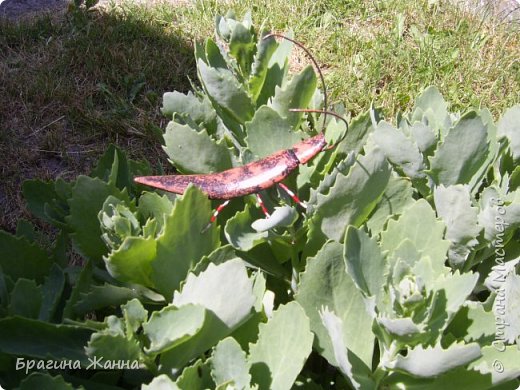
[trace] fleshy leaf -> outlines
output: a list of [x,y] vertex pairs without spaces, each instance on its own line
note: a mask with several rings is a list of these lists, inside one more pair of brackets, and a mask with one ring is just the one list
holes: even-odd
[[229,219],[226,223],[224,231],[228,242],[235,248],[244,251],[248,251],[259,244],[265,241],[268,235],[268,232],[259,232],[253,229],[251,225],[253,219],[251,215],[250,207],[246,206],[244,210],[236,213],[233,217]]
[[379,296],[382,292],[384,284],[385,286],[388,269],[388,265],[383,256],[380,248],[376,241],[370,238],[367,234],[351,226],[347,228],[345,239],[344,256],[348,273],[361,291],[368,296]]
[[413,189],[410,181],[405,178],[399,177],[392,175],[379,202],[368,220],[366,224],[373,236],[377,235],[384,229],[386,224],[389,219],[401,213],[415,202],[413,198]]
[[499,318],[508,325],[503,327],[503,338],[506,342],[511,343],[520,340],[520,276],[515,274],[514,272],[509,272],[506,277],[501,288],[496,291],[497,295],[495,298],[494,312],[497,319],[497,328],[499,319]]
[[260,37],[257,45],[257,52],[255,56],[249,81],[249,91],[252,97],[253,101],[256,101],[262,89],[267,73],[269,61],[278,46],[273,36],[267,39],[263,39],[263,37]]
[[282,118],[275,110],[267,106],[262,106],[256,111],[252,121],[246,123],[246,133],[247,131],[246,142],[249,149],[254,153],[257,158],[263,158],[275,152],[290,148],[296,143],[301,141],[303,134],[300,132],[293,132],[291,127],[286,119]]
[[347,225],[360,226],[375,207],[382,195],[390,177],[390,170],[383,153],[376,147],[367,151],[365,156],[359,156],[357,163],[352,167],[347,176],[339,174],[333,186],[327,194],[319,193],[317,197],[317,201],[312,219],[312,224],[323,232],[326,237],[339,241],[343,236]]
[[463,116],[453,128],[451,128],[443,143],[439,145],[433,157],[430,157],[430,169],[429,173],[433,180],[437,185],[442,184],[446,185],[465,184],[469,183],[474,175],[479,171],[486,160],[489,152],[489,147],[487,137],[487,128],[482,119],[476,112],[472,111]]
[[[238,259],[231,260],[219,265],[210,264],[207,269],[196,276],[193,274],[189,274],[182,288],[182,292],[175,291],[173,299],[173,305],[180,307],[187,304],[198,304],[213,312],[220,320],[230,328],[234,327],[246,318],[249,314],[255,302],[255,297],[253,293],[253,283],[249,278],[243,261]],[[236,293],[240,290],[240,294]]]
[[216,113],[208,99],[204,98],[200,99],[195,96],[191,91],[185,94],[176,91],[172,92],[166,92],[163,96],[163,105],[160,111],[171,120],[174,114],[187,115],[196,123],[202,127],[207,129],[212,133],[216,128]]
[[279,226],[284,227],[291,226],[295,222],[298,217],[298,214],[294,207],[287,206],[280,207],[275,207],[274,212],[270,216],[263,219],[259,219],[253,222],[250,226],[258,232],[264,232],[268,230]]
[[97,178],[92,178],[85,176],[79,176],[73,189],[72,196],[69,200],[70,210],[70,214],[66,219],[68,224],[73,232],[71,236],[79,251],[86,257],[96,262],[100,262],[102,258],[108,251],[104,242],[101,238],[102,234],[99,221],[97,216],[107,198],[111,195],[127,204],[131,204],[126,192],[122,192],[113,185],[105,182]]
[[469,365],[469,369],[473,369],[483,374],[491,374],[492,378],[492,383],[496,385],[518,377],[520,374],[520,361],[519,357],[520,353],[517,346],[506,346],[499,341],[495,346],[486,346],[482,348],[482,355],[480,358]]
[[220,245],[219,236],[219,229],[213,226],[201,234],[202,228],[207,225],[212,213],[209,200],[197,188],[190,185],[182,197],[178,198],[174,205],[172,213],[166,220],[163,233],[156,241],[157,246],[155,259],[151,262],[152,270],[151,278],[158,291],[169,299],[192,268],[202,257],[209,254]]
[[52,376],[46,373],[37,372],[33,372],[26,378],[21,381],[20,384],[19,390],[30,390],[34,389],[47,390],[74,390],[75,388],[69,383],[64,380],[62,376],[58,375]]
[[507,110],[503,115],[498,124],[497,135],[507,137],[509,143],[509,147],[514,160],[520,160],[520,105],[515,105]]
[[436,376],[457,367],[465,365],[480,357],[481,353],[479,345],[475,343],[465,344],[453,344],[444,350],[441,345],[437,344],[436,346],[424,348],[420,345],[412,349],[409,349],[406,357],[398,355],[394,361],[390,362],[387,367],[398,370],[402,370],[418,377],[431,377]]
[[190,366],[184,368],[181,375],[177,379],[176,383],[180,389],[198,389],[202,390],[209,389],[214,389],[216,386],[212,379],[208,359],[203,363],[201,359],[199,359]]
[[171,380],[167,375],[163,374],[162,374],[155,377],[154,378],[149,384],[143,384],[141,388],[141,390],[180,390],[176,383]]
[[254,114],[254,109],[251,99],[229,70],[220,68],[211,68],[199,59],[197,65],[201,80],[208,94],[215,103],[221,107],[238,122],[242,124],[249,120],[251,120]]
[[232,381],[236,390],[241,390],[247,388],[249,385],[251,380],[246,359],[246,355],[236,340],[231,337],[228,337],[217,344],[213,353],[211,361],[212,368],[211,373],[213,379],[217,385]]
[[417,250],[422,252],[422,256],[429,256],[436,272],[441,274],[444,270],[444,263],[449,245],[449,241],[443,240],[445,226],[442,222],[437,220],[434,212],[426,200],[421,199],[405,210],[398,220],[389,220],[386,230],[381,233],[381,245],[383,250],[395,251],[402,241],[409,238]]
[[280,116],[287,119],[287,121],[291,127],[295,128],[298,124],[303,113],[295,112],[290,112],[289,109],[294,108],[306,108],[309,104],[316,88],[317,79],[312,66],[308,66],[296,75],[282,88],[277,87],[274,98],[270,102],[269,106],[275,110]]
[[365,302],[360,292],[346,271],[342,245],[336,242],[328,241],[314,257],[307,259],[306,271],[301,274],[296,299],[304,309],[310,321],[312,331],[316,334],[318,350],[331,364],[336,365],[333,344],[318,312],[323,307],[327,307],[339,317],[343,325],[342,336],[347,348],[355,354],[370,367],[372,357],[374,336],[371,330],[372,320],[365,308]]
[[271,318],[266,324],[260,324],[260,328],[257,343],[250,346],[250,353],[248,359],[251,369],[252,382],[258,384],[260,390],[290,390],[312,349],[313,337],[309,325],[309,320],[301,306],[296,302],[292,301],[284,305],[280,305]]
[[478,208],[472,207],[470,193],[468,187],[463,185],[450,186],[446,187],[442,185],[434,189],[434,197],[437,213],[446,225],[446,238],[452,242],[448,254],[451,265],[459,266],[465,261],[471,250],[474,246],[478,244],[477,237],[481,229],[478,225]]
[[348,351],[343,338],[343,325],[340,318],[326,308],[325,308],[319,312],[323,323],[329,335],[334,352],[335,359],[340,370],[349,380],[354,389],[372,389],[376,386],[371,377],[371,371],[364,363],[359,360],[354,359],[355,356]]
[[4,274],[9,276],[13,281],[22,278],[33,279],[41,283],[49,271],[52,265],[52,260],[43,249],[25,239],[14,236],[4,231],[0,231],[0,266]]
[[21,316],[36,319],[39,313],[41,304],[41,286],[38,285],[32,280],[21,278],[16,281],[16,282],[12,291],[11,290],[10,303],[8,309],[9,316]]
[[423,169],[423,158],[417,146],[402,133],[386,122],[383,121],[378,123],[377,127],[372,136],[374,141],[382,150],[391,163],[396,165],[401,168],[405,175],[413,179],[417,179],[425,175],[421,172]]
[[[231,152],[223,141],[217,142],[213,141],[206,132],[206,130],[198,131],[192,128],[188,125],[183,125],[171,120],[166,129],[164,136],[165,145],[163,148],[168,155],[170,160],[181,173],[206,173],[219,172],[228,169],[232,167],[232,161]],[[193,151],[197,151],[197,158],[194,158]]]
[[427,118],[430,126],[440,130],[444,136],[450,125],[449,114],[447,110],[447,104],[437,88],[438,87],[430,86],[424,90],[420,96],[416,99],[414,111],[412,114],[412,122],[422,120],[424,115]]

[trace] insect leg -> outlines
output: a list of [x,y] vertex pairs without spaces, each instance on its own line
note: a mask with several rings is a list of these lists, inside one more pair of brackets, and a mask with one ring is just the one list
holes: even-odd
[[278,183],[279,187],[283,189],[293,200],[295,202],[305,209],[307,209],[307,205],[302,202],[295,193],[290,190],[286,185],[282,183]]
[[201,231],[201,233],[205,233],[211,226],[215,221],[220,212],[229,204],[230,200],[226,200],[226,201],[219,205],[216,209],[211,217],[209,222]]
[[255,193],[258,203],[260,206],[263,212],[266,217],[269,217],[270,215],[259,193]]

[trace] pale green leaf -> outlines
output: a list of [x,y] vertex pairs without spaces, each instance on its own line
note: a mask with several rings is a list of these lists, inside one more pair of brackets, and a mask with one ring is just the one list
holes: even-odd
[[259,39],[257,46],[257,52],[255,55],[252,67],[251,74],[248,84],[249,84],[249,91],[252,97],[253,101],[256,101],[261,91],[264,84],[267,73],[269,61],[276,49],[278,45],[273,37],[264,40],[262,35]]
[[156,258],[151,262],[152,270],[151,278],[159,292],[169,299],[196,263],[204,256],[209,254],[220,245],[219,236],[219,229],[213,225],[203,233],[201,231],[207,224],[212,214],[210,201],[197,188],[189,185],[183,196],[176,200],[172,213],[166,220],[163,233],[156,241]]
[[313,335],[310,330],[308,318],[299,304],[293,301],[284,305],[280,305],[271,318],[266,324],[261,324],[256,344],[251,345],[248,360],[253,383],[257,383],[260,390],[290,390],[312,349]]
[[403,212],[403,210],[410,206],[414,203],[413,194],[413,189],[410,181],[405,178],[399,177],[395,175],[391,175],[387,186],[379,202],[368,220],[366,224],[373,236],[379,234],[385,227],[388,220]]
[[293,77],[285,86],[276,88],[274,97],[268,105],[278,113],[282,118],[286,118],[290,126],[294,129],[299,123],[303,113],[294,112],[290,112],[289,109],[294,108],[307,108],[311,100],[316,88],[317,79],[312,66],[307,66],[298,74]]
[[122,287],[107,283],[100,286],[92,286],[90,290],[86,293],[81,294],[81,296],[74,305],[74,312],[79,315],[82,315],[88,312],[111,306],[117,307],[134,298],[139,297],[138,292],[133,289],[126,287]]
[[381,295],[384,284],[385,286],[388,270],[388,265],[377,242],[371,238],[363,231],[350,226],[347,229],[344,242],[344,256],[348,273],[356,284],[358,288],[368,296],[373,296],[377,297]]
[[[230,328],[234,328],[250,314],[255,301],[255,297],[253,293],[253,281],[248,277],[244,262],[237,258],[218,265],[210,264],[205,271],[201,272],[199,275],[189,274],[182,288],[182,292],[175,291],[173,299],[173,305],[180,307],[189,304],[198,304],[213,312],[220,320]],[[236,293],[240,290],[240,294]]]
[[148,312],[143,306],[141,302],[137,299],[132,299],[125,304],[121,306],[121,310],[123,314],[127,334],[131,334],[136,332],[141,327],[142,323],[146,321],[148,316]]
[[294,207],[286,206],[276,207],[272,214],[264,219],[259,219],[253,222],[250,226],[258,232],[264,232],[268,230],[272,229],[276,227],[286,227],[290,226],[297,220],[298,216],[298,212]]
[[380,149],[376,147],[368,150],[364,156],[359,156],[355,165],[351,167],[348,175],[338,174],[335,183],[326,194],[320,192],[317,196],[316,204],[313,208],[312,224],[323,232],[326,237],[339,241],[343,236],[347,225],[360,226],[375,207],[383,194],[390,177],[390,169],[384,155]]
[[415,122],[410,128],[410,135],[419,149],[421,153],[426,153],[437,144],[437,139],[433,130],[428,126],[420,122]]
[[498,124],[497,134],[500,138],[506,136],[509,142],[509,147],[514,160],[520,160],[520,105],[517,104],[506,111],[503,115]]
[[405,175],[413,179],[421,178],[425,175],[421,172],[424,168],[423,162],[423,158],[417,146],[402,133],[386,122],[383,121],[378,123],[377,127],[372,135],[374,143],[379,146],[391,163],[396,165],[403,171]]
[[244,251],[248,251],[259,244],[265,241],[268,235],[268,232],[258,232],[251,226],[253,219],[251,215],[250,206],[246,206],[244,210],[236,213],[234,216],[227,221],[224,230],[227,241],[235,248]]
[[262,106],[256,111],[252,121],[246,123],[246,129],[247,135],[245,139],[249,149],[254,153],[257,158],[262,158],[272,154],[278,151],[291,148],[296,143],[301,141],[303,137],[303,133],[299,132],[294,132],[287,120],[281,117],[278,113],[268,106]]
[[304,309],[310,321],[312,331],[316,334],[318,350],[331,364],[336,365],[334,350],[328,333],[322,322],[319,312],[323,307],[327,307],[339,317],[343,325],[342,336],[347,348],[359,357],[366,365],[370,366],[372,357],[374,336],[371,331],[372,320],[365,307],[365,302],[360,292],[346,271],[345,262],[343,255],[343,246],[336,242],[328,241],[314,257],[307,259],[306,270],[300,276],[300,282],[296,296],[296,300]]
[[465,365],[480,357],[481,353],[479,345],[475,343],[466,344],[460,343],[456,343],[445,349],[439,344],[432,347],[425,348],[420,345],[408,350],[407,356],[398,355],[395,359],[387,364],[388,368],[404,371],[419,377],[433,377],[448,371],[457,367]]
[[473,247],[478,244],[477,237],[481,230],[478,224],[478,208],[472,206],[470,193],[467,185],[458,185],[445,187],[442,184],[434,189],[434,200],[438,216],[442,219],[446,226],[446,231],[445,238],[451,241],[451,245],[448,254],[451,265],[460,266],[466,259]]
[[497,319],[497,327],[499,326],[498,322],[498,318],[507,325],[502,328],[504,340],[509,343],[513,343],[520,340],[520,276],[511,271],[507,275],[501,287],[496,292],[497,296],[495,297],[494,312]]
[[388,220],[387,229],[381,233],[381,245],[383,250],[387,250],[391,252],[395,251],[402,241],[409,239],[414,245],[417,250],[421,252],[423,257],[429,256],[432,261],[433,268],[438,273],[443,273],[446,255],[450,242],[443,239],[445,227],[444,223],[437,220],[434,212],[426,200],[421,199],[405,210],[398,220]]
[[107,330],[102,330],[102,331],[94,333],[91,337],[85,349],[89,357],[93,358],[102,359],[99,363],[103,364],[107,361],[127,361],[129,365],[135,361],[139,361],[141,350],[140,344],[137,340],[128,338],[124,335],[120,334],[114,334]]
[[154,378],[149,384],[143,384],[141,388],[141,390],[180,390],[176,383],[171,380],[167,375],[163,374],[162,374],[155,377]]
[[249,120],[251,120],[254,114],[254,109],[251,99],[229,70],[220,68],[213,68],[206,65],[200,58],[197,63],[197,67],[201,78],[201,81],[207,93],[215,104],[219,105],[223,109],[237,121],[242,124]]
[[472,111],[464,115],[458,122],[449,132],[445,138],[443,143],[439,145],[433,157],[430,157],[430,169],[429,173],[436,185],[442,184],[446,185],[463,184],[469,183],[473,177],[481,168],[487,159],[489,151],[489,146],[487,138],[487,128],[482,119],[476,112]]
[[[188,125],[183,125],[171,120],[166,129],[164,136],[165,146],[163,147],[170,160],[181,173],[209,173],[222,171],[230,168],[233,166],[231,152],[223,140],[216,142],[207,135],[206,130],[198,131],[192,128]],[[196,150],[196,159],[193,154]]]
[[105,182],[97,178],[92,178],[85,176],[79,176],[72,190],[72,196],[69,200],[70,210],[70,214],[66,219],[68,224],[73,232],[71,236],[78,250],[86,257],[96,262],[102,261],[102,257],[108,252],[106,245],[101,238],[102,233],[98,217],[98,213],[103,207],[105,200],[111,195],[120,200],[126,204],[131,204],[130,200],[126,192],[122,192],[113,185]]
[[210,102],[207,98],[197,98],[191,91],[185,94],[175,91],[173,92],[166,92],[163,96],[163,105],[161,108],[161,112],[170,119],[172,119],[174,114],[187,115],[196,123],[202,127],[207,129],[211,132],[216,129],[216,113]]
[[482,355],[480,358],[469,365],[469,369],[475,370],[483,374],[491,374],[493,384],[495,385],[520,377],[520,351],[518,350],[518,346],[506,346],[499,339],[493,346],[486,346],[481,349]]
[[249,386],[251,379],[245,353],[241,348],[237,341],[231,337],[228,337],[217,344],[213,353],[211,360],[211,364],[212,368],[211,372],[214,382],[218,385],[231,381],[233,382],[234,386],[237,390],[241,390],[246,388]]
[[210,372],[209,362],[207,359],[204,363],[200,358],[196,362],[189,366],[184,368],[181,375],[177,379],[176,383],[180,389],[193,390],[199,390],[214,389],[216,385],[213,381]]
[[447,108],[447,104],[437,88],[434,86],[430,86],[424,90],[420,96],[415,100],[415,107],[412,116],[412,122],[418,121],[422,121],[423,117],[426,117],[428,124],[436,130],[441,130],[442,135],[445,135],[450,126],[450,120]]

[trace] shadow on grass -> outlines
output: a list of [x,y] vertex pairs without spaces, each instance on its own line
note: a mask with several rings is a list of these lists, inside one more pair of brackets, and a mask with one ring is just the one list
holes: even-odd
[[184,92],[190,89],[190,79],[197,79],[191,41],[175,28],[175,20],[169,20],[150,8],[131,8],[70,14],[60,20],[47,18],[16,25],[2,22],[0,29],[0,228],[13,232],[17,222],[25,213],[20,193],[20,185],[25,179],[36,178],[46,180],[61,177],[69,179],[88,172],[110,142],[114,142],[129,152],[130,157],[136,159],[147,158],[153,165],[168,164],[160,147],[162,129],[166,121],[159,112],[163,92],[175,90]]

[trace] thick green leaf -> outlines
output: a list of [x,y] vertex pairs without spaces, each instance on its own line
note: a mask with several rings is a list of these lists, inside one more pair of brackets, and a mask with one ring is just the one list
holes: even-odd
[[337,147],[339,154],[344,156],[348,155],[352,151],[357,154],[364,146],[369,135],[373,132],[373,128],[369,110],[361,114],[360,114],[351,121],[344,140],[339,143]]
[[217,344],[213,353],[211,361],[212,368],[211,372],[214,382],[218,385],[232,381],[237,390],[241,390],[249,387],[251,379],[246,359],[246,355],[236,340],[232,337],[228,337]]
[[262,158],[278,151],[291,148],[296,143],[301,141],[303,137],[303,133],[299,132],[293,132],[291,127],[288,121],[280,116],[275,110],[267,106],[262,106],[256,111],[252,121],[246,123],[246,133],[247,131],[246,142],[249,149],[254,153],[257,158]]
[[510,343],[518,342],[520,339],[520,276],[511,271],[506,277],[501,288],[497,293],[495,300],[494,312],[497,319],[500,318],[508,325],[503,328],[503,339]]
[[323,324],[329,335],[334,352],[335,360],[340,371],[349,379],[351,384],[354,389],[374,389],[376,385],[371,377],[371,371],[368,366],[348,350],[345,344],[343,334],[343,324],[340,318],[326,308],[323,308],[320,313]]
[[304,311],[298,303],[294,301],[281,306],[273,313],[273,317],[265,324],[261,323],[257,343],[250,346],[250,353],[248,359],[253,383],[258,384],[260,390],[287,390],[291,388],[312,349],[313,335],[310,330],[309,320]]
[[520,105],[517,104],[506,111],[503,115],[498,124],[497,135],[501,137],[507,137],[509,143],[509,147],[514,160],[520,160]]
[[226,223],[224,231],[228,242],[235,248],[244,251],[248,251],[259,244],[265,241],[268,235],[268,232],[257,232],[251,225],[253,221],[251,214],[250,206],[246,206],[244,210],[236,213],[233,217],[229,219]]
[[410,135],[419,149],[423,153],[429,153],[432,148],[437,145],[437,139],[434,132],[432,128],[420,122],[415,122],[410,128]]
[[127,334],[134,333],[141,327],[142,323],[146,321],[148,317],[148,313],[141,303],[138,299],[132,299],[125,304],[121,306],[125,322],[126,330]]
[[121,287],[106,283],[101,286],[92,286],[90,290],[86,293],[83,293],[74,305],[74,312],[79,315],[92,311],[107,307],[117,307],[125,303],[130,300],[139,296],[139,293],[133,289],[126,287]]
[[108,361],[124,361],[128,363],[128,365],[134,365],[138,364],[141,352],[141,348],[137,340],[128,338],[122,334],[114,334],[108,330],[103,330],[92,335],[85,349],[88,356],[94,360],[94,357],[102,365]]
[[99,178],[100,179],[111,184],[120,189],[129,188],[133,187],[132,175],[130,171],[129,164],[126,153],[113,144],[111,144],[98,162],[97,166],[92,172],[90,176]]
[[397,165],[404,173],[404,174],[412,179],[418,179],[425,175],[421,172],[424,168],[422,155],[416,145],[402,133],[386,122],[383,121],[378,123],[377,127],[372,136],[375,144],[379,146],[391,163]]
[[251,33],[251,29],[240,23],[237,23],[231,34],[229,45],[229,52],[236,60],[243,74],[245,75],[250,73],[256,48],[254,34]]
[[481,356],[480,346],[475,343],[466,344],[460,343],[456,343],[445,349],[438,344],[433,347],[429,347],[425,348],[420,345],[412,349],[409,349],[406,357],[399,355],[392,361],[388,363],[388,367],[397,370],[401,370],[419,377],[432,377],[446,372],[454,368],[468,364]]
[[172,306],[168,306],[159,311],[154,311],[148,321],[143,324],[143,333],[150,341],[150,346],[146,349],[146,353],[158,354],[188,340],[200,331],[206,320],[207,311],[201,305],[186,305],[180,308]]
[[434,212],[428,203],[423,198],[405,210],[401,216],[397,221],[393,220],[388,221],[387,229],[381,233],[381,245],[383,250],[387,250],[391,253],[395,251],[404,240],[409,239],[413,244],[423,257],[429,256],[436,274],[442,274],[445,269],[444,264],[447,252],[450,242],[443,239],[445,227],[444,223],[437,220]]
[[223,109],[238,122],[243,124],[247,121],[252,119],[254,112],[253,104],[251,99],[229,70],[220,68],[212,68],[205,64],[202,60],[198,60],[197,67],[200,75],[201,81],[207,93],[215,104],[219,105]]
[[219,246],[219,229],[213,225],[203,233],[201,233],[202,228],[207,225],[212,213],[210,203],[206,196],[195,187],[190,185],[182,197],[178,198],[174,205],[172,213],[166,221],[163,234],[156,241],[156,255],[151,264],[152,268],[151,278],[158,291],[169,300],[175,290],[176,290],[192,268],[202,257],[209,254]]
[[365,156],[360,156],[347,175],[339,174],[333,186],[328,193],[318,193],[314,213],[312,217],[312,224],[324,233],[326,237],[339,241],[343,238],[345,230],[347,225],[360,226],[375,207],[383,194],[390,177],[390,169],[384,155],[380,149],[376,147],[368,150]]
[[28,241],[24,238],[14,236],[4,231],[0,231],[0,266],[4,274],[8,276],[14,281],[20,278],[24,278],[33,279],[42,284],[44,278],[48,274],[53,262],[46,252],[35,244]]
[[83,364],[88,363],[84,348],[93,331],[82,327],[69,325],[57,325],[21,317],[13,317],[9,318],[0,319],[0,328],[3,330],[0,333],[0,351],[17,356],[27,356],[35,358],[59,360],[63,359],[78,360]]
[[51,204],[57,196],[54,187],[54,183],[37,180],[26,180],[22,186],[22,192],[27,203],[27,207],[32,214],[39,218],[50,222],[45,210],[45,204]]
[[70,210],[70,214],[66,219],[68,224],[73,232],[71,236],[77,248],[82,255],[96,262],[102,261],[103,255],[107,254],[108,250],[105,244],[101,238],[102,234],[99,221],[97,216],[103,205],[107,197],[111,195],[119,199],[127,204],[131,204],[126,192],[122,192],[113,185],[105,182],[97,178],[93,178],[85,176],[79,176],[73,189],[72,196],[69,200]]
[[430,168],[429,173],[435,184],[453,185],[458,184],[466,184],[470,182],[473,177],[481,168],[488,156],[489,150],[489,146],[487,138],[487,126],[483,123],[482,119],[476,112],[472,111],[463,116],[453,128],[451,128],[443,143],[439,145],[433,157],[430,157]]
[[288,227],[294,224],[294,223],[298,218],[298,214],[297,210],[293,207],[285,205],[287,206],[276,207],[271,215],[263,219],[259,219],[253,222],[251,225],[252,228],[259,232],[264,232],[268,230],[272,229],[276,227]]
[[451,245],[448,253],[448,257],[452,265],[459,266],[465,261],[471,250],[474,246],[478,244],[477,237],[482,228],[478,224],[478,208],[472,207],[470,193],[468,187],[463,185],[450,186],[446,187],[442,185],[434,189],[434,199],[437,213],[446,225],[446,231],[445,238],[451,241]]
[[54,317],[59,305],[65,285],[65,277],[63,271],[57,265],[53,265],[50,270],[49,274],[45,279],[45,281],[41,288],[42,292],[42,301],[38,317],[41,321],[51,321]]
[[[181,173],[207,173],[223,171],[232,167],[232,161],[231,152],[227,147],[223,140],[216,142],[210,138],[205,130],[198,131],[187,125],[183,125],[171,120],[166,129],[164,136],[165,146],[163,147],[170,160]],[[197,154],[195,159],[193,154],[195,150]]]
[[473,341],[479,342],[481,345],[487,340],[491,341],[494,337],[496,329],[495,317],[492,311],[486,311],[482,303],[471,301],[466,301],[462,308],[457,313],[446,330],[447,333],[451,333],[458,339],[463,339],[466,343]]
[[372,239],[363,231],[351,226],[347,228],[345,239],[344,256],[348,273],[361,291],[368,296],[379,297],[383,292],[383,287],[386,283],[388,271],[388,265],[383,256],[380,248],[376,241]]
[[[255,302],[255,297],[253,293],[253,282],[249,278],[243,261],[239,259],[234,259],[218,265],[210,264],[205,271],[201,272],[199,275],[189,274],[182,288],[182,292],[175,291],[172,305],[179,307],[189,304],[198,304],[213,312],[223,323],[230,328],[234,328],[250,314]],[[240,290],[240,294],[236,293]]]
[[35,389],[44,390],[73,390],[75,389],[71,384],[67,382],[59,375],[53,377],[47,373],[33,372],[28,377],[23,380],[20,384],[19,390],[31,390]]
[[151,288],[155,287],[152,275],[153,272],[152,263],[157,257],[157,243],[155,237],[150,237],[146,238],[140,237],[127,237],[122,244],[117,250],[113,250],[108,256],[104,257],[106,268],[113,277],[121,281],[136,283]]
[[167,375],[163,374],[157,376],[148,384],[143,384],[140,390],[180,390],[177,384],[170,379]]
[[426,118],[429,125],[436,130],[440,130],[442,135],[445,136],[448,129],[449,129],[451,122],[447,108],[447,104],[437,88],[434,86],[430,86],[424,90],[420,96],[416,99],[414,111],[412,114],[412,123],[416,121],[422,121],[424,116]]
[[372,357],[374,336],[371,331],[372,320],[366,311],[364,299],[351,278],[347,273],[343,256],[343,246],[336,242],[328,241],[314,258],[307,259],[307,266],[305,272],[301,274],[296,299],[304,309],[310,320],[311,328],[317,338],[318,351],[332,364],[336,366],[340,363],[335,360],[334,349],[328,331],[324,326],[319,312],[323,307],[327,307],[337,315],[343,323],[342,334],[346,347],[359,357],[366,365],[370,366]]
[[368,220],[366,224],[373,236],[378,235],[386,226],[387,221],[391,218],[395,218],[395,216],[400,214],[415,202],[413,198],[413,189],[410,181],[405,178],[399,177],[395,175],[391,175],[387,186],[379,202]]
[[19,316],[36,319],[40,311],[42,297],[41,286],[38,285],[32,280],[21,278],[16,281],[13,291],[11,291],[10,302],[8,309],[9,315],[14,316],[18,315]]
[[259,39],[257,46],[257,52],[255,55],[252,67],[250,78],[248,82],[249,86],[249,91],[252,97],[253,101],[256,101],[262,89],[267,73],[269,61],[278,46],[273,36],[264,40],[262,35]]
[[520,375],[520,353],[517,346],[506,346],[499,341],[495,346],[486,346],[482,348],[482,356],[477,360],[473,362],[468,367],[483,374],[491,374],[493,384],[496,385],[510,380],[516,378]]
[[276,88],[274,97],[268,105],[278,113],[282,118],[286,118],[290,126],[294,128],[298,125],[303,113],[294,112],[290,112],[289,109],[294,108],[306,108],[309,104],[316,88],[317,80],[312,66],[306,66],[299,74],[294,76],[285,86]]
[[163,96],[163,105],[161,108],[161,112],[170,119],[172,119],[174,114],[187,115],[197,124],[211,132],[216,131],[216,113],[210,102],[207,98],[197,98],[191,91],[185,94],[175,91],[173,92],[166,92]]
[[204,390],[209,389],[214,389],[216,386],[212,379],[209,366],[209,362],[207,360],[203,363],[201,359],[198,359],[195,363],[188,367],[184,368],[181,375],[177,378],[176,384],[182,389]]

